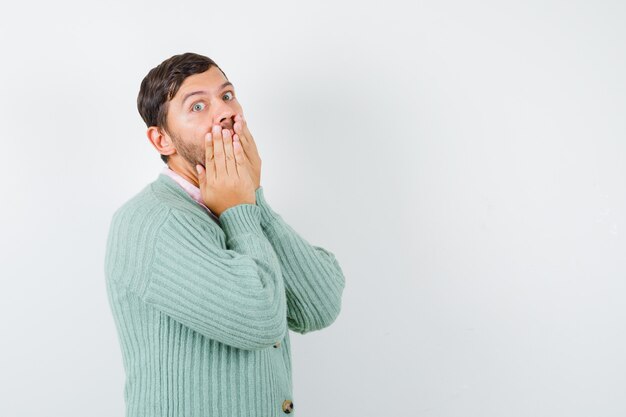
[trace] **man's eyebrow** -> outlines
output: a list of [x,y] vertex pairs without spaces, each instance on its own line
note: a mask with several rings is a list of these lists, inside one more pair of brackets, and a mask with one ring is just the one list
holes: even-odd
[[[205,90],[200,90],[191,92],[185,94],[182,100],[181,104],[184,105],[184,104],[188,98],[194,95],[203,94],[209,94],[209,92]],[[228,81],[224,83],[218,88],[218,91],[223,89],[228,86],[233,86],[233,84],[229,81]]]

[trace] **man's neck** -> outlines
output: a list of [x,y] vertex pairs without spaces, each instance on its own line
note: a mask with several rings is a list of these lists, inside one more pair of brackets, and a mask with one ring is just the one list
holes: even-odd
[[177,164],[172,161],[167,161],[168,168],[175,172],[197,187],[199,187],[199,183],[196,172],[191,171],[187,166],[181,166]]

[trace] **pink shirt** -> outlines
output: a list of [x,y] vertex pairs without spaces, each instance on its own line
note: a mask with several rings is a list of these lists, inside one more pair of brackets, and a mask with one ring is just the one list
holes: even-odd
[[162,171],[162,173],[170,177],[180,185],[190,196],[194,200],[203,207],[212,217],[215,221],[219,223],[218,217],[204,204],[201,195],[200,189],[183,177],[171,169],[167,165]]

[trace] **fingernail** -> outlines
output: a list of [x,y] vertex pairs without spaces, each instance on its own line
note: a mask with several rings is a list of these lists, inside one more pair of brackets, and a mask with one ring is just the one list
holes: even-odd
[[213,128],[213,132],[217,134],[218,133],[220,132],[221,128],[222,127],[218,125],[214,125]]
[[208,133],[206,136],[206,138],[207,142],[211,142],[212,141],[212,137],[211,133]]
[[198,175],[200,175],[200,169],[199,165],[196,165],[196,170]]

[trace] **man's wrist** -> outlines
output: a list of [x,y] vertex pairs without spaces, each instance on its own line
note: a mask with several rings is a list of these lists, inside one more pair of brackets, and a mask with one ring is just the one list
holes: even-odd
[[252,233],[260,236],[264,235],[261,228],[261,215],[259,207],[255,205],[243,203],[231,207],[223,211],[218,218],[220,224],[226,235],[231,236],[241,234]]

